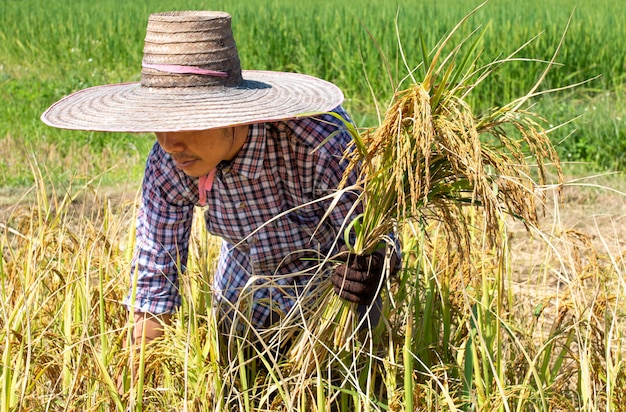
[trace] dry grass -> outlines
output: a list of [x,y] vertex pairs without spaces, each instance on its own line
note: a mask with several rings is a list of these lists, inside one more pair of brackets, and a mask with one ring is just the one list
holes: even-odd
[[[353,340],[352,352],[328,349],[311,372],[296,367],[292,360],[262,351],[253,335],[227,339],[217,335],[213,316],[202,296],[208,285],[217,242],[197,224],[194,229],[189,275],[184,279],[184,306],[165,338],[145,350],[145,377],[143,389],[133,386],[127,396],[116,399],[110,382],[129,356],[121,347],[126,317],[119,303],[126,290],[128,263],[128,238],[135,202],[111,203],[97,192],[78,187],[72,196],[83,201],[47,201],[49,184],[36,187],[36,200],[13,208],[2,223],[2,311],[0,332],[4,344],[2,381],[11,392],[4,405],[8,408],[106,410],[136,405],[142,399],[143,410],[183,409],[192,410],[322,410],[332,402],[352,408],[407,410],[407,370],[412,378],[413,407],[417,410],[461,410],[472,404],[483,410],[516,409],[601,411],[619,404],[626,394],[623,360],[625,297],[623,244],[609,240],[614,226],[616,240],[624,211],[624,195],[595,188],[571,188],[566,182],[563,196],[568,204],[554,203],[546,210],[563,214],[557,219],[547,214],[530,232],[509,217],[506,224],[506,259],[482,242],[483,223],[478,215],[470,213],[472,253],[468,259],[450,248],[441,222],[434,221],[419,235],[420,228],[407,226],[404,236],[405,267],[384,296],[385,323],[379,329]],[[579,201],[583,210],[603,198],[614,223],[606,219],[594,234],[585,231],[567,209]],[[408,335],[411,365],[404,358]],[[268,339],[266,349],[276,348],[276,342]],[[287,336],[293,330],[273,331]],[[469,392],[467,376],[473,376]]]

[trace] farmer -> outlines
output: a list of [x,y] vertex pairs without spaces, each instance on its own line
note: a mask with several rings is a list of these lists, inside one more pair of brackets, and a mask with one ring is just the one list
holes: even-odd
[[[360,208],[354,206],[356,194],[345,194],[337,200],[332,197],[343,176],[345,163],[341,158],[351,138],[342,119],[349,119],[341,105],[344,95],[335,85],[314,77],[292,73],[241,70],[229,15],[221,12],[196,11],[154,14],[149,17],[140,82],[99,86],[82,90],[60,100],[43,113],[42,120],[51,126],[69,129],[124,132],[155,132],[157,140],[148,157],[142,187],[142,197],[136,225],[136,247],[132,263],[129,293],[124,302],[133,316],[135,344],[145,335],[147,342],[161,335],[181,302],[178,276],[185,271],[193,212],[203,206],[207,231],[224,239],[213,281],[214,302],[221,319],[232,322],[244,315],[254,327],[266,328],[292,309],[311,277],[307,271],[342,248],[344,228]],[[378,293],[383,265],[381,252],[365,257],[351,258],[328,272],[338,295],[347,300],[369,306]],[[353,174],[347,183],[356,182]]]

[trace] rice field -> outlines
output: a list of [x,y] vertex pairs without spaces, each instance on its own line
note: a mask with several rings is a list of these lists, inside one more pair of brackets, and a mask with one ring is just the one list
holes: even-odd
[[[421,55],[420,33],[429,49],[474,6],[470,3],[456,0],[437,2],[410,1],[392,2],[340,2],[319,1],[309,7],[289,1],[246,2],[160,1],[143,2],[103,1],[96,3],[80,0],[74,2],[29,0],[25,2],[6,1],[0,5],[0,135],[4,143],[0,159],[0,186],[31,186],[33,177],[27,164],[29,152],[38,151],[38,161],[61,181],[67,182],[71,173],[95,175],[114,167],[105,177],[110,181],[124,181],[128,169],[137,179],[141,172],[141,162],[150,144],[142,136],[72,133],[48,129],[38,121],[39,114],[52,102],[72,91],[92,85],[138,80],[145,23],[150,12],[172,9],[203,8],[223,9],[234,15],[234,28],[244,68],[307,72],[337,83],[347,95],[346,105],[360,126],[377,124],[375,102],[385,108],[396,84],[405,72],[398,48],[399,40],[409,66],[417,64]],[[619,1],[577,2],[573,0],[527,1],[523,7],[511,0],[492,0],[463,30],[484,27],[486,31],[480,47],[484,49],[481,60],[487,62],[508,54],[539,34],[520,57],[548,60],[572,16],[559,61],[563,66],[552,71],[543,84],[548,88],[599,77],[573,92],[557,94],[542,100],[542,112],[556,124],[584,115],[578,121],[554,134],[561,156],[567,160],[590,162],[603,168],[618,169],[624,165],[624,87],[626,32],[623,22],[626,16]],[[534,83],[542,67],[540,63],[520,62],[506,66],[481,86],[479,106],[485,108],[507,101],[523,93]],[[87,165],[79,160],[85,157],[93,159]]]
[[[599,180],[581,175],[563,180],[555,157],[534,150],[508,164],[530,182],[509,204],[516,213],[485,214],[485,207],[449,207],[444,214],[401,221],[403,268],[383,293],[384,323],[344,345],[334,347],[316,335],[312,361],[305,367],[294,358],[276,355],[274,349],[313,325],[298,323],[260,337],[251,334],[224,340],[217,331],[209,287],[219,241],[206,233],[199,219],[194,225],[188,270],[183,282],[183,306],[163,338],[135,353],[124,348],[129,329],[121,302],[128,283],[133,224],[143,160],[154,140],[150,136],[73,132],[48,129],[37,118],[49,104],[71,91],[97,84],[138,80],[145,22],[150,12],[174,9],[210,8],[230,11],[244,68],[300,71],[338,83],[347,97],[346,106],[362,129],[381,125],[395,92],[412,86],[403,78],[411,68],[420,79],[427,71],[420,63],[477,3],[449,0],[438,2],[317,2],[305,5],[281,0],[262,2],[153,1],[149,2],[30,1],[0,3],[0,208],[0,412],[21,410],[352,411],[613,411],[626,410],[626,369],[624,357],[626,294],[623,233],[624,197],[621,174]],[[539,34],[520,53],[475,87],[466,100],[479,116],[524,95],[537,83],[566,31],[555,65],[540,83],[540,91],[584,83],[530,100],[526,108],[546,118],[536,122],[548,131],[549,142],[538,141],[538,149],[554,147],[567,177],[568,161],[588,162],[584,171],[599,169],[620,170],[626,160],[624,85],[626,66],[626,13],[617,1],[578,2],[566,0],[517,2],[493,0],[472,15],[442,52],[445,56],[475,30],[477,66],[506,57]],[[485,178],[482,200],[493,194],[495,206],[507,192],[508,168],[498,169],[498,180],[489,165],[470,182]],[[606,213],[601,227],[581,226],[566,219],[563,198],[584,197],[591,208],[580,220],[600,222],[594,208]],[[139,380],[129,379],[128,362],[139,366]],[[467,184],[446,180],[440,187],[452,191]],[[494,151],[491,140],[472,143]],[[456,61],[463,61],[469,43],[465,43]],[[127,389],[118,394],[118,381]]]

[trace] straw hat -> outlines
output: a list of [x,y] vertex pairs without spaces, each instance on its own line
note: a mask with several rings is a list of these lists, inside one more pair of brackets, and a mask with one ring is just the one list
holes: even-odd
[[59,128],[82,130],[128,132],[149,132],[209,129],[293,118],[331,110],[343,102],[343,94],[337,86],[321,79],[296,73],[242,70],[231,28],[231,16],[224,12],[202,11],[182,11],[154,14],[149,17],[143,57],[141,82],[106,85],[88,88],[69,95],[52,105],[40,118],[47,124]]

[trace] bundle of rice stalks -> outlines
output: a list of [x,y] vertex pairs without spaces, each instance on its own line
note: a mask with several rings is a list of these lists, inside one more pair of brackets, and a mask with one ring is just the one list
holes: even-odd
[[[546,73],[554,64],[556,53],[531,91],[518,99],[477,116],[468,102],[467,96],[498,67],[513,60],[522,47],[508,57],[478,68],[478,45],[482,36],[475,31],[455,47],[450,46],[452,36],[477,9],[465,17],[437,47],[433,54],[422,53],[423,80],[417,81],[412,69],[405,80],[413,84],[396,92],[379,126],[362,132],[352,127],[353,146],[346,156],[350,163],[345,176],[358,167],[361,179],[358,189],[364,212],[347,225],[345,238],[352,252],[365,255],[394,240],[391,234],[408,221],[425,225],[436,220],[443,224],[450,240],[450,248],[457,248],[462,256],[469,256],[469,224],[465,210],[468,206],[479,211],[483,218],[485,240],[497,248],[501,235],[501,226],[506,216],[511,216],[531,225],[537,221],[536,194],[538,188],[546,183],[549,166],[554,168],[559,184],[562,180],[558,156],[543,126],[545,122],[538,114],[523,109],[532,97],[546,92],[537,91]],[[304,369],[313,367],[312,361],[320,363],[324,350],[351,350],[356,319],[355,306],[339,300],[329,284],[317,311],[311,318],[292,351],[295,363]],[[452,52],[444,55],[444,50],[452,47]]]

